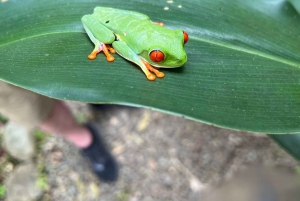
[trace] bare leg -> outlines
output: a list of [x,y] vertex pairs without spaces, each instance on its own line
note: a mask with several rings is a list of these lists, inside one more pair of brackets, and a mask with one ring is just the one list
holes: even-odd
[[86,127],[79,124],[76,121],[73,117],[70,111],[63,101],[55,100],[54,102],[53,109],[52,113],[49,118],[44,121],[40,126],[41,129],[46,132],[60,135],[69,141],[75,144],[77,147],[82,148],[88,147],[91,143],[92,141],[92,137],[90,132]]
[[87,123],[87,125],[82,125],[78,124],[69,109],[63,101],[55,100],[49,98],[0,81],[0,112],[16,123],[25,127],[30,130],[38,127],[42,129],[42,130],[51,134],[56,134],[61,136],[69,141],[79,148],[81,153],[85,156],[90,163],[93,170],[102,181],[106,181],[108,182],[117,180],[118,174],[118,166],[113,157],[106,148],[104,141],[101,137],[100,131],[91,123]]
[[108,181],[106,182],[115,181],[118,177],[118,169],[117,164],[114,159],[111,155],[108,150],[106,150],[101,137],[96,129],[90,126],[86,126],[78,124],[72,115],[69,109],[63,101],[55,100],[53,106],[52,113],[40,126],[41,129],[46,132],[57,134],[61,136],[74,144],[81,149],[82,153],[88,158],[92,167],[94,171],[102,181]]

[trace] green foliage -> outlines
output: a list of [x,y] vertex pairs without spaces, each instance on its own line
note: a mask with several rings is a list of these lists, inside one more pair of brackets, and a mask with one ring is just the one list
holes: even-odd
[[[181,1],[181,9],[176,3],[168,4],[163,1],[145,1],[112,2],[106,1],[88,2],[81,0],[57,1],[30,0],[17,2],[11,1],[1,4],[0,15],[2,22],[0,33],[0,78],[20,86],[55,98],[91,102],[105,102],[144,106],[162,110],[220,126],[251,131],[275,133],[290,133],[299,131],[300,102],[299,89],[300,72],[299,53],[300,17],[290,3],[280,1],[276,2],[260,0],[249,1],[239,0],[203,0]],[[168,28],[176,29],[181,28],[189,33],[190,39],[186,46],[189,61],[183,68],[163,70],[167,76],[150,83],[133,64],[117,56],[115,62],[109,64],[101,54],[94,62],[85,58],[94,47],[83,30],[80,20],[81,16],[88,13],[97,5],[135,10],[148,15],[155,21],[163,21]],[[163,10],[166,5],[170,10]]]
[[300,148],[299,144],[300,140],[300,134],[296,134],[292,135],[270,135],[268,136],[280,145],[280,146],[292,155],[295,159],[300,160]]
[[295,171],[299,177],[300,175],[300,166],[297,166],[295,169]]
[[37,179],[36,185],[40,188],[45,190],[46,189],[48,188],[48,180],[46,175],[40,175]]
[[35,138],[37,141],[38,142],[43,142],[46,138],[47,136],[48,135],[40,130],[37,130],[35,133]]
[[129,199],[130,194],[130,190],[129,189],[125,189],[117,193],[116,194],[116,200],[119,201],[128,201]]
[[40,130],[36,130],[34,134],[36,143],[36,148],[37,152],[40,152],[45,141],[45,138],[46,140],[48,134],[43,132]]
[[0,122],[5,123],[9,120],[4,116],[0,114]]
[[[0,13],[2,23],[0,31],[0,78],[20,86],[54,98],[91,102],[104,102],[143,106],[165,111],[224,127],[252,131],[274,133],[293,133],[300,130],[300,98],[299,94],[300,86],[300,58],[299,53],[300,17],[294,7],[289,2],[257,0],[250,1],[238,0],[183,0],[180,9],[178,3],[168,4],[164,1],[131,0],[125,3],[121,0],[88,2],[80,0],[57,1],[35,0],[27,1],[9,1],[1,4]],[[80,19],[84,14],[92,13],[93,8],[98,5],[139,11],[148,15],[155,21],[163,21],[168,28],[186,30],[191,38],[185,47],[188,55],[188,62],[183,68],[163,70],[167,76],[150,83],[136,66],[117,56],[114,62],[108,63],[102,54],[94,61],[87,60],[87,56],[93,47],[83,30]],[[170,10],[163,10],[167,5]]]
[[36,181],[36,186],[43,190],[47,190],[49,189],[48,180],[46,169],[44,164],[39,160],[38,163],[38,177]]
[[[38,155],[37,162],[37,167],[39,175],[38,176],[36,183],[36,185],[40,188],[44,190],[47,190],[49,186],[48,185],[48,179],[45,165],[43,160],[41,157],[43,156]],[[39,130],[38,129],[35,133],[36,147],[38,153],[40,153],[43,145],[45,141],[46,137],[47,139],[47,134]]]
[[298,12],[300,15],[300,1],[298,0],[288,0],[294,7]]
[[[142,106],[164,111],[227,128],[270,133],[296,133],[300,131],[300,94],[300,36],[300,5],[298,0],[280,1],[256,0],[251,1],[239,0],[184,0],[168,4],[164,1],[133,0],[124,2],[120,0],[112,1],[56,0],[58,1],[35,0],[19,1],[11,0],[1,4],[0,9],[1,26],[0,33],[0,79],[22,87],[54,98],[87,102],[102,102]],[[148,15],[153,21],[164,22],[167,28],[176,29],[183,29],[189,33],[190,38],[185,47],[188,55],[188,61],[183,68],[162,70],[166,77],[150,83],[135,65],[118,56],[114,62],[108,64],[103,55],[99,55],[95,61],[86,59],[93,46],[84,32],[80,20],[81,16],[92,12],[93,8],[99,5],[137,11]],[[271,136],[298,159],[300,155],[298,148],[300,141],[297,136],[280,136]]]
[[0,198],[4,198],[6,191],[6,187],[4,185],[0,185]]

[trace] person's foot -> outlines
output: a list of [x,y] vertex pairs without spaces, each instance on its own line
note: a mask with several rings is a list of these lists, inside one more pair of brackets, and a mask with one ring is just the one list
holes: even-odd
[[97,128],[91,124],[87,124],[86,126],[90,131],[93,137],[92,144],[88,147],[81,150],[82,154],[88,159],[94,171],[101,181],[106,182],[112,182],[117,180],[118,176],[118,166],[114,158],[113,157],[105,147],[105,145]]

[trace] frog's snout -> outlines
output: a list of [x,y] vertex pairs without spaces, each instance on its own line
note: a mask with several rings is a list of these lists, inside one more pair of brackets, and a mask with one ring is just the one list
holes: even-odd
[[177,58],[177,65],[180,66],[181,66],[185,64],[187,60],[187,55],[185,54],[179,58]]

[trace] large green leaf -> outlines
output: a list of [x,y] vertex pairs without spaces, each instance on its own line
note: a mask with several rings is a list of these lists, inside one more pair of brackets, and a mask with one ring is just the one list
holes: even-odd
[[[42,94],[55,98],[91,102],[106,102],[145,106],[181,115],[220,126],[243,130],[272,133],[292,133],[300,130],[300,17],[291,3],[275,0],[179,0],[169,4],[165,1],[133,0],[129,1],[119,0],[110,1],[82,0],[28,0],[24,1],[10,0],[0,4],[0,79]],[[92,13],[94,6],[105,6],[137,11],[147,14],[154,21],[163,21],[168,28],[176,29],[181,28],[189,33],[190,39],[186,46],[188,61],[183,68],[163,70],[166,76],[153,82],[148,81],[139,69],[131,63],[118,56],[113,63],[108,63],[102,54],[93,61],[88,60],[87,56],[94,47],[84,32],[80,20],[82,15]],[[163,10],[167,5],[170,10]]]
[[295,134],[291,135],[267,135],[276,142],[284,149],[296,159],[299,161],[300,161],[300,134]]
[[291,1],[291,3],[295,8],[298,12],[299,14],[300,12],[300,1],[298,0],[288,0],[290,3]]

